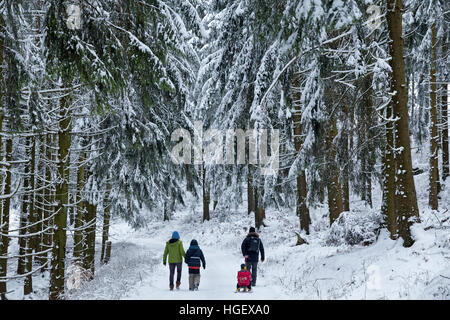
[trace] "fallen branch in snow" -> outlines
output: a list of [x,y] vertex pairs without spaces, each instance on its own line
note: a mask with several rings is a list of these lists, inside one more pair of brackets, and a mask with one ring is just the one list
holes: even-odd
[[450,277],[445,276],[441,275],[440,276],[447,279],[450,279]]
[[295,232],[295,233],[297,236],[297,241],[296,245],[309,244],[307,241],[302,238],[298,232]]

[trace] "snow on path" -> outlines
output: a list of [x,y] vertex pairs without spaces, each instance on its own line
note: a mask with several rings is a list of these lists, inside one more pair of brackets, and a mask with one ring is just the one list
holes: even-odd
[[[144,278],[142,282],[129,290],[125,298],[136,300],[144,299],[153,300],[169,300],[173,299],[180,300],[186,299],[199,300],[224,300],[243,299],[243,294],[245,299],[280,299],[283,295],[280,287],[266,287],[264,277],[258,277],[257,284],[252,293],[235,293],[237,272],[242,261],[239,255],[226,252],[209,247],[201,246],[205,256],[206,262],[206,269],[201,269],[201,277],[199,291],[189,291],[187,265],[183,262],[182,276],[180,290],[169,291],[169,267],[162,265],[162,255],[164,248],[164,244],[157,240],[148,238],[149,239],[140,239],[145,241],[143,246],[154,252],[160,252],[161,261],[161,265],[156,267],[152,272],[145,272],[149,276]],[[187,245],[183,243],[186,251]],[[259,269],[263,265],[260,262]]]

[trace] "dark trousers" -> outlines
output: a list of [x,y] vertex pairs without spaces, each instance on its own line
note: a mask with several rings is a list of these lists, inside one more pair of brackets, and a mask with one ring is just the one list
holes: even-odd
[[247,270],[251,272],[251,284],[253,287],[256,283],[257,275],[257,266],[258,262],[256,260],[255,262],[247,260],[246,262]]
[[170,275],[169,277],[170,285],[174,285],[173,279],[174,280],[175,269],[176,267],[177,273],[177,282],[181,282],[182,263],[169,263]]

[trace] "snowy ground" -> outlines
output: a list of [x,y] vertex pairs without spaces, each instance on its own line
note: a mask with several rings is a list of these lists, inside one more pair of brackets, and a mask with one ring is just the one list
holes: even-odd
[[[145,230],[135,231],[131,229],[124,223],[116,224],[113,233],[113,238],[122,239],[119,243],[113,246],[113,257],[109,265],[102,267],[98,272],[95,280],[87,284],[80,290],[70,295],[72,299],[197,299],[203,300],[216,299],[239,299],[241,294],[234,293],[235,289],[237,272],[243,260],[240,254],[238,242],[244,237],[245,233],[243,229],[237,234],[222,234],[220,225],[213,231],[214,220],[201,225],[190,220],[186,212],[180,212],[174,220],[168,223],[155,222]],[[181,290],[169,291],[169,275],[168,266],[163,266],[162,257],[165,244],[174,229],[179,231],[186,251],[190,241],[194,238],[198,240],[206,258],[206,270],[201,269],[201,279],[199,291],[193,292],[188,290],[188,276],[186,264],[183,265]],[[257,285],[253,293],[245,293],[247,299],[287,299],[288,297],[283,291],[280,285],[268,286],[264,275],[265,263],[260,265],[260,276]],[[227,237],[229,246],[220,238],[221,234]]]

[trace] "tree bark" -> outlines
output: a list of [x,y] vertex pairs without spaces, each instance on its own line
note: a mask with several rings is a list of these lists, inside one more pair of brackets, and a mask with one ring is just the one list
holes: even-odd
[[253,183],[252,171],[251,170],[250,164],[248,165],[247,184],[247,198],[248,206],[247,204],[248,210],[248,215],[252,214],[251,213],[251,212],[255,212],[255,199]]
[[69,151],[71,143],[71,137],[70,133],[71,129],[70,104],[70,99],[66,96],[60,100],[59,126],[58,139],[58,159],[57,164],[58,168],[59,180],[56,184],[56,202],[54,222],[53,243],[53,250],[50,277],[50,291],[49,296],[50,300],[64,299],[65,262],[67,218],[68,188],[68,166],[70,162]]
[[[45,154],[45,137],[42,133],[39,137],[39,160],[36,169],[38,173],[36,180],[37,191],[36,194],[36,220],[39,222],[36,226],[36,232],[41,232],[36,238],[36,252],[41,252],[44,250],[43,246],[43,242],[44,234],[43,236],[44,224],[43,219],[45,218],[44,209],[45,183],[48,183],[44,181],[45,173],[45,167],[44,163],[42,159]],[[36,262],[42,266],[46,261],[45,254],[39,253],[36,257]]]
[[30,155],[29,146],[30,139],[26,138],[25,154],[26,162],[24,172],[22,204],[22,208],[20,216],[19,231],[19,236],[18,240],[19,252],[18,264],[16,272],[19,276],[26,272],[26,260],[25,255],[27,252],[27,239],[26,235],[28,231],[27,223],[28,224],[32,223],[29,220],[30,212],[29,208],[30,200],[30,160]]
[[330,121],[327,131],[326,144],[327,142],[327,157],[326,162],[328,166],[328,182],[327,186],[328,198],[329,213],[330,225],[336,220],[343,211],[343,200],[341,184],[339,180],[339,176],[340,170],[336,162],[336,147],[333,142],[337,134],[337,130],[336,119],[332,118]]
[[[389,121],[386,123],[385,136],[386,137],[382,162],[383,166],[383,194],[382,213],[384,214],[388,230],[389,230],[391,239],[396,239],[398,235],[397,216],[395,204],[396,198],[396,185],[395,180],[396,172],[394,136],[394,129],[395,125],[393,121]],[[386,108],[386,119],[392,119],[393,115],[393,110],[391,105]]]
[[[7,236],[9,232],[9,220],[10,198],[0,200],[0,231],[4,236],[0,235],[0,295],[0,300],[6,300],[7,285],[6,281],[2,281],[1,278],[7,277],[7,259],[5,258],[8,254],[9,237]],[[0,176],[0,191],[4,192],[1,194],[10,194],[11,176],[11,171],[7,169],[5,177],[2,172]],[[10,157],[11,155],[11,149],[8,153],[8,144],[11,139],[7,139],[6,146],[5,158],[2,159],[3,149],[3,138],[0,134],[0,160],[11,161]],[[4,60],[3,52],[4,44],[4,38],[0,36],[0,79],[3,83],[3,72],[2,68]],[[3,133],[4,107],[3,109],[3,91],[0,89],[0,133]],[[0,28],[1,32],[4,32],[5,23],[1,14],[0,16]],[[0,162],[0,170],[4,169],[3,166]]]
[[438,210],[438,189],[439,179],[438,156],[438,146],[439,136],[437,126],[438,128],[437,95],[436,75],[437,51],[436,26],[434,23],[431,27],[432,33],[431,61],[430,76],[430,153],[429,164],[430,162],[429,171],[429,205],[432,210]]
[[389,62],[392,72],[391,85],[393,112],[398,119],[395,124],[396,142],[396,146],[400,149],[396,156],[397,169],[396,167],[397,176],[396,209],[398,217],[398,230],[399,236],[403,238],[405,247],[410,247],[414,242],[410,231],[410,227],[413,222],[410,218],[419,218],[419,213],[413,176],[409,130],[405,73],[404,54],[404,42],[402,36],[402,9],[403,5],[402,0],[388,0],[387,5],[387,18],[389,35],[391,40],[389,44],[391,59]]
[[80,146],[81,150],[78,161],[80,164],[78,168],[77,175],[77,183],[76,204],[74,208],[76,211],[74,225],[75,229],[74,234],[74,243],[73,256],[75,260],[82,261],[83,245],[83,227],[85,211],[84,203],[83,192],[85,181],[85,154],[83,141],[81,141]]
[[[8,235],[9,231],[10,215],[10,210],[11,198],[9,197],[5,199],[2,199],[2,203],[1,232],[3,234],[0,238],[0,257],[6,257],[8,254],[9,239]],[[8,138],[6,141],[5,162],[9,164],[12,160],[12,138]],[[12,178],[11,170],[7,170],[4,185],[3,193],[7,195],[11,194],[11,176]],[[7,259],[0,259],[0,278],[5,278],[7,275]],[[7,288],[6,281],[0,281],[0,299],[5,301],[6,297]]]
[[168,208],[167,201],[165,201],[163,207],[163,221],[169,221]]
[[372,174],[374,166],[376,162],[376,157],[373,151],[376,147],[373,141],[374,140],[372,128],[373,125],[376,121],[374,114],[372,95],[372,76],[369,75],[364,78],[364,91],[363,108],[368,110],[363,113],[362,119],[363,121],[363,131],[361,134],[363,143],[367,142],[367,147],[364,148],[362,157],[363,177],[363,197],[366,203],[372,208]]
[[254,197],[255,209],[254,213],[255,227],[258,231],[262,223],[262,213],[261,209],[260,202],[261,201],[258,193],[258,187],[254,187]]
[[[300,224],[300,229],[305,231],[308,235],[311,221],[309,210],[307,206],[307,193],[306,174],[304,169],[301,169],[297,176],[296,182],[297,184],[297,196],[296,211]],[[293,109],[294,109],[292,117],[293,124],[294,144],[295,151],[297,155],[301,152],[303,142],[302,135],[302,129],[301,122],[302,110],[300,101],[301,97],[300,88],[300,79],[298,75],[294,75],[292,89],[293,95]]]
[[[35,214],[35,173],[36,151],[36,140],[35,136],[29,138],[31,149],[30,158],[29,181],[30,191],[28,197],[29,201],[28,210],[28,214],[27,223],[32,226],[27,226],[27,234],[35,234],[38,232],[36,223],[37,221]],[[36,240],[37,238],[36,234],[31,236],[27,236],[26,241],[26,248],[25,252],[27,253],[26,262],[26,273],[28,273],[25,279],[24,286],[24,295],[32,294],[33,289],[32,280],[32,276],[31,272],[33,267],[33,252],[37,252],[37,244]]]
[[195,191],[195,187],[193,179],[193,177],[190,164],[184,164],[184,167],[186,175],[186,185],[187,191],[191,192]]
[[106,184],[106,190],[104,202],[103,219],[102,239],[101,260],[102,263],[106,263],[105,259],[105,255],[106,245],[108,241],[109,237],[110,219],[110,202],[109,198],[111,189],[111,185],[108,181]]
[[106,246],[105,250],[105,254],[103,263],[106,264],[109,262],[111,255],[112,242],[111,241],[107,241],[105,245]]
[[210,212],[209,208],[210,202],[210,190],[208,186],[207,187],[206,176],[206,168],[204,164],[202,166],[202,180],[203,200],[203,217],[202,221],[206,221],[205,220],[209,221],[210,219]]
[[[45,174],[46,186],[44,190],[43,205],[43,214],[44,222],[42,226],[42,230],[47,230],[51,225],[52,227],[54,219],[49,218],[53,213],[54,195],[53,186],[50,181],[52,181],[52,172],[48,166],[44,166]],[[53,151],[52,153],[53,140],[52,136],[49,132],[45,137],[45,158],[49,161],[53,161]],[[52,231],[48,230],[43,232],[42,239],[42,249],[45,250],[52,248]],[[46,253],[41,256],[42,264],[48,263],[48,253]],[[51,269],[47,265],[46,270]]]
[[85,237],[84,241],[85,247],[84,259],[83,264],[85,269],[90,271],[89,276],[89,280],[92,280],[94,278],[95,268],[95,247],[96,225],[96,221],[97,205],[93,204],[86,200],[86,222],[90,225],[87,227],[86,225],[84,226],[85,230]]
[[449,138],[448,115],[448,98],[447,83],[443,84],[442,103],[442,127],[443,125],[442,132],[442,169],[443,167],[442,174],[443,180],[445,180],[449,177],[450,173],[449,142]]
[[[342,183],[343,205],[343,211],[350,211],[350,191],[349,174],[350,176],[349,167],[349,150],[348,117],[348,108],[344,106],[345,122],[345,126],[344,130],[342,134],[343,146],[343,151],[344,159],[346,159],[344,166],[341,171],[342,175]],[[366,186],[364,186],[364,192],[366,192],[365,189]]]

